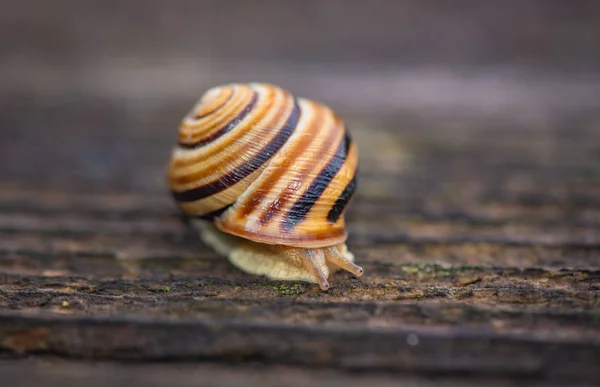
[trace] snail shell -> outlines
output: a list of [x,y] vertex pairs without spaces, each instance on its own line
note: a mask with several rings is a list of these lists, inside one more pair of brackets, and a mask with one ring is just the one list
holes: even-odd
[[344,227],[345,210],[355,191],[358,151],[342,120],[328,107],[307,99],[295,97],[287,91],[274,85],[258,83],[240,84],[236,83],[214,87],[206,92],[181,122],[178,143],[173,152],[168,171],[168,180],[177,205],[198,229],[203,240],[239,268],[250,273],[285,280],[301,280],[319,284],[322,289],[329,288],[328,277],[331,272],[344,268],[359,277],[364,270],[353,263],[354,258],[345,245],[347,234]]

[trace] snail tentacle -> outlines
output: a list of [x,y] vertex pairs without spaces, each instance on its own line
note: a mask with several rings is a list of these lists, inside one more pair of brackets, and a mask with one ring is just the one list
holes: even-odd
[[329,273],[326,263],[324,255],[322,249],[302,249],[301,253],[309,270],[313,272],[315,281],[319,286],[321,290],[328,290],[330,286],[327,280]]
[[346,256],[341,254],[338,250],[336,246],[331,246],[324,249],[325,256],[327,261],[334,264],[343,269],[353,274],[358,277],[362,276],[364,271],[362,267],[357,265],[351,260]]

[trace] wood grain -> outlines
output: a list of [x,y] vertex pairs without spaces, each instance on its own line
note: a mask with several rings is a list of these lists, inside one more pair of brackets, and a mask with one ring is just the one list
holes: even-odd
[[[527,378],[588,381],[600,376],[595,366],[600,355],[600,242],[596,168],[598,145],[574,139],[552,142],[552,152],[540,166],[532,154],[543,152],[548,132],[527,133],[531,146],[522,146],[519,136],[526,129],[514,128],[511,133],[490,131],[480,138],[443,147],[433,131],[403,132],[408,141],[379,142],[358,126],[356,138],[364,140],[361,188],[349,214],[350,245],[367,273],[360,279],[338,273],[328,293],[307,284],[270,281],[242,273],[201,244],[179,219],[168,195],[157,184],[142,190],[123,190],[118,183],[107,193],[53,189],[38,181],[25,178],[5,185],[0,196],[0,270],[0,345],[7,354],[46,354],[93,359],[210,361],[312,367],[389,373],[477,375],[487,378]],[[412,160],[400,170],[379,170],[377,155],[401,153]],[[478,152],[511,162],[474,161]],[[162,178],[162,169],[140,164],[157,181]],[[168,148],[168,141],[159,138],[153,141],[155,148]],[[391,128],[377,134],[387,139],[395,136]],[[576,161],[557,158],[553,155],[577,155]],[[70,182],[84,186],[89,176]],[[136,169],[136,163],[123,165],[122,169]],[[581,139],[596,132],[581,132]]]

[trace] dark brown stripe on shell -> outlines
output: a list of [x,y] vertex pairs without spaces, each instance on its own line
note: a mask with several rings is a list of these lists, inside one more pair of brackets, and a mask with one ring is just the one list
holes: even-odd
[[347,205],[351,199],[354,194],[357,184],[357,176],[355,175],[351,181],[347,185],[343,191],[335,202],[328,214],[327,220],[332,223],[336,223]]
[[258,94],[253,90],[253,96],[251,100],[245,108],[225,126],[213,134],[193,143],[189,143],[179,142],[179,146],[186,149],[193,149],[207,144],[213,141],[234,129],[252,110],[256,104],[258,99]]
[[324,168],[320,172],[302,196],[296,202],[287,213],[281,225],[282,231],[287,233],[291,230],[298,224],[303,221],[310,210],[318,200],[329,184],[333,180],[344,164],[352,141],[348,131],[346,131],[345,135],[338,148],[336,153]]
[[[240,153],[248,149],[247,144],[260,144],[267,134],[266,130],[270,136],[272,128],[279,128],[281,121],[285,120],[289,114],[289,107],[293,102],[293,97],[286,96],[285,103],[275,104],[275,99],[271,89],[265,98],[264,107],[255,116],[252,120],[244,123],[244,127],[252,128],[248,130],[238,129],[236,133],[232,133],[227,141],[223,141],[215,146],[211,147],[210,151],[204,150],[192,158],[176,159],[174,163],[175,167],[186,167],[192,165],[196,165],[204,160],[220,154],[225,157],[219,157],[218,163],[212,163],[203,169],[172,179],[177,184],[189,184],[201,178],[218,166],[226,164],[231,166],[239,157]],[[237,143],[246,144],[236,152],[231,152],[227,151],[231,145]],[[262,122],[271,109],[277,109],[275,117],[266,122]],[[252,149],[256,149],[253,145]]]
[[[263,225],[267,225],[271,220],[288,202],[294,195],[295,190],[297,189],[287,186],[278,199],[262,216],[259,221]],[[335,121],[329,131],[327,140],[319,147],[318,153],[314,154],[314,160],[321,160],[325,158],[330,149],[336,145],[338,130],[343,130],[340,121]],[[319,129],[323,130],[323,128],[318,126],[322,125],[322,123],[319,116],[313,118],[313,121],[311,127],[312,131],[317,135]],[[289,159],[293,160],[297,158],[311,143],[305,143],[303,147],[298,147],[294,155],[290,155]],[[311,170],[303,170],[302,174],[298,174],[295,178],[300,181],[304,181]],[[326,113],[322,109],[321,114]]]
[[172,192],[174,198],[179,202],[191,202],[205,198],[227,189],[260,168],[266,162],[281,148],[292,134],[297,125],[300,115],[300,109],[296,100],[294,100],[294,108],[289,117],[286,123],[273,139],[255,156],[249,161],[215,181],[205,185],[192,189],[180,192]]
[[[262,182],[260,186],[256,188],[251,200],[247,201],[241,209],[241,216],[246,217],[253,213],[256,209],[263,201],[270,191],[270,187],[288,171],[288,168],[292,168],[295,161],[313,140],[313,136],[308,136],[301,136],[300,140],[295,145],[292,150],[287,156],[285,161],[274,171],[270,175],[268,180]],[[313,129],[313,125],[316,125],[315,129],[317,129],[320,123],[315,114],[309,124],[309,128],[308,132]],[[315,131],[314,135],[318,135]]]

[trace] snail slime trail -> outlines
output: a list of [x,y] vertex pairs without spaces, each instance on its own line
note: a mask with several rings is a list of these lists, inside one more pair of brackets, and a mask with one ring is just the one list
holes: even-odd
[[168,181],[175,201],[205,243],[243,271],[280,280],[299,280],[318,284],[323,291],[329,288],[328,278],[331,273],[343,269],[357,276],[362,275],[363,269],[354,263],[354,255],[347,250],[344,214],[356,188],[356,173],[358,162],[358,150],[343,122],[328,106],[307,99],[296,97],[280,87],[263,83],[235,84],[215,86],[205,93],[180,123],[177,144],[174,148],[168,170]]

